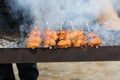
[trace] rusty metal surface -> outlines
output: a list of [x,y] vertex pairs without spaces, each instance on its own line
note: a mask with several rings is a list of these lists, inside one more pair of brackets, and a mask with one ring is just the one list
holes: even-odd
[[89,48],[91,47],[85,48],[77,48],[61,49],[43,49],[45,48],[35,49],[35,50],[23,48],[24,49],[13,48],[15,49],[0,49],[0,63],[25,63],[42,62],[74,62],[91,61],[120,61],[120,47],[118,46],[114,47],[110,46],[112,47],[102,47],[98,49],[94,48]]

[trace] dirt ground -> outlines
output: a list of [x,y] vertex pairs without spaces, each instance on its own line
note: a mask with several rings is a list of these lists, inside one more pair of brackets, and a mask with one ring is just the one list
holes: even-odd
[[[78,62],[76,63],[38,63],[38,67],[40,75],[39,76],[38,80],[119,80],[120,74],[120,62],[82,62],[78,63]],[[18,72],[14,63],[14,71],[16,76],[16,80],[19,80],[18,75],[17,76]]]

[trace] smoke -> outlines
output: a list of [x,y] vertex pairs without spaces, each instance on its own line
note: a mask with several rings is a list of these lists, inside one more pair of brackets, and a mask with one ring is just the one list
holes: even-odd
[[113,3],[114,7],[120,17],[120,4],[119,6],[120,0],[112,0],[112,5]]
[[[51,0],[53,1],[47,0],[11,0],[13,1],[9,0],[8,1],[8,2],[11,7],[14,13],[15,11],[17,14],[21,11],[25,14],[23,15],[28,15],[33,18],[34,21],[33,21],[36,26],[37,27],[38,27],[42,30],[44,30],[44,28],[53,29],[58,30],[62,28],[71,28],[70,26],[72,26],[72,30],[73,29],[77,29],[77,28],[81,29],[81,27],[85,26],[85,24],[89,22],[90,23],[94,22],[95,21],[95,17],[94,17],[93,13],[89,4],[89,1],[85,0]],[[64,25],[66,26],[63,26]]]
[[[13,13],[15,13],[14,17],[18,18],[18,14],[22,11],[25,18],[27,17],[27,21],[29,19],[31,19],[33,23],[33,25],[26,27],[25,23],[24,21],[21,28],[22,32],[24,30],[28,30],[29,33],[29,29],[33,29],[31,28],[35,27],[39,28],[42,31],[46,29],[56,30],[67,29],[71,30],[80,29],[89,31],[93,31],[102,30],[102,29],[98,22],[97,24],[96,18],[101,14],[104,12],[105,13],[109,13],[109,10],[104,9],[107,7],[109,8],[110,2],[110,0],[105,0],[101,2],[101,0],[51,0],[53,1],[49,0],[8,0],[7,2],[12,9]],[[112,0],[112,4],[113,3],[116,10],[116,11],[120,11],[120,7],[118,7],[120,0]],[[108,36],[106,35],[105,38],[108,38],[111,33],[104,32],[105,34],[109,34],[108,35]],[[107,24],[109,24],[108,21]],[[102,35],[103,37],[104,35],[104,34]],[[99,34],[101,34],[100,32]]]
[[[108,12],[110,11],[105,9],[109,9],[111,2],[110,0],[101,1],[101,0],[69,0],[51,0],[53,1],[47,0],[11,0],[7,0],[7,2],[12,9],[14,13],[19,14],[21,10],[23,13],[23,15],[30,16],[28,17],[32,18],[34,24],[38,24],[37,25],[36,27],[43,28],[49,28],[60,29],[60,28],[64,23],[67,26],[73,26],[76,28],[74,29],[82,27],[84,24],[89,23],[94,23],[96,21],[96,17],[103,13],[110,13]],[[113,1],[113,0],[112,1],[113,4],[117,12],[118,10],[119,12],[120,8],[117,4],[120,2],[120,0]],[[14,17],[18,17],[16,16],[14,15]]]

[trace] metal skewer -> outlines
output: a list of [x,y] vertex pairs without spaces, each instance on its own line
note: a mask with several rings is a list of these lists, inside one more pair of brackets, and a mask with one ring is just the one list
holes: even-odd
[[47,22],[46,21],[46,25],[47,29],[49,29],[48,25],[50,24]]
[[72,30],[75,30],[74,27],[73,21],[70,21],[71,26]]
[[[89,22],[87,23],[86,24],[88,31],[89,32],[91,32],[89,24]],[[98,46],[94,46],[98,49],[100,47]]]
[[88,32],[92,32],[90,30],[89,22],[87,23],[86,24],[88,31]]
[[36,47],[32,47],[33,51],[35,48]]
[[63,20],[60,24],[59,28],[61,29],[59,30],[63,30],[62,27],[64,23]]

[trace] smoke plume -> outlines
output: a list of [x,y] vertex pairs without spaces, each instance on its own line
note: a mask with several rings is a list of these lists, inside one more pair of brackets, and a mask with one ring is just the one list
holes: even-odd
[[[118,4],[119,4],[120,0],[104,0],[106,1],[100,0],[9,0],[7,1],[8,5],[12,8],[13,13],[15,13],[14,17],[16,17],[17,18],[20,11],[22,11],[24,16],[25,15],[30,18],[27,19],[32,19],[33,23],[33,25],[26,28],[24,24],[26,23],[20,24],[23,25],[20,30],[27,30],[31,28],[33,28],[33,26],[38,28],[42,31],[46,29],[56,30],[67,29],[71,30],[80,29],[84,30],[91,31],[103,30],[99,24],[96,20],[97,17],[104,12],[105,13],[109,13],[109,10],[104,9],[107,7],[109,7],[110,2],[113,3],[115,9],[118,13],[120,10],[120,8]],[[104,34],[101,34],[101,32],[98,34],[100,34],[106,38],[108,38],[112,34],[114,33],[110,32],[112,33],[103,32]],[[103,35],[106,34],[108,34],[105,36]],[[108,22],[105,23],[109,24]],[[102,3],[100,2],[103,1]]]

